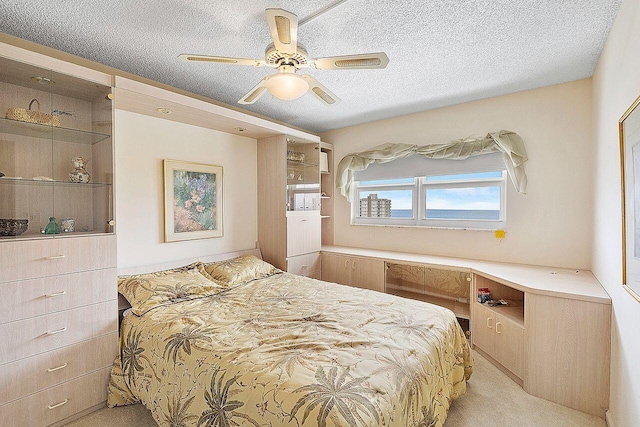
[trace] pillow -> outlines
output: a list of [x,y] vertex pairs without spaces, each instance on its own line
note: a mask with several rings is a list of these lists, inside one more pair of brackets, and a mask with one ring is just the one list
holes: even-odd
[[118,290],[127,300],[131,304],[133,313],[140,316],[157,307],[179,302],[212,295],[224,290],[225,286],[215,281],[205,270],[201,261],[186,266],[174,269],[138,275],[122,276],[118,277]]
[[282,272],[282,271],[270,264],[252,255],[244,255],[232,259],[204,264],[207,273],[216,281],[223,283],[227,286],[233,286],[253,280],[267,277]]

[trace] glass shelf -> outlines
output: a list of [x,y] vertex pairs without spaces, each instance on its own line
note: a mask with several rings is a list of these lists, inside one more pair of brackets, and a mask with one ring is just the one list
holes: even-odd
[[0,184],[34,185],[39,186],[53,185],[58,186],[78,186],[95,188],[100,187],[107,187],[113,184],[107,183],[94,182],[86,183],[78,183],[66,181],[58,180],[46,180],[28,179],[22,178],[0,177]]
[[0,118],[0,133],[4,133],[31,137],[51,139],[63,141],[75,143],[94,144],[111,137],[110,135],[99,133],[74,129],[53,126],[34,123],[23,122],[4,118]]

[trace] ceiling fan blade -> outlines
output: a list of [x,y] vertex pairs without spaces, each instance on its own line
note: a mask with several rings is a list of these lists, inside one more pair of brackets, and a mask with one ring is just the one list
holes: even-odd
[[265,61],[261,60],[244,58],[222,57],[216,56],[199,55],[195,54],[182,54],[177,57],[180,59],[189,62],[202,62],[219,63],[241,65],[250,66],[254,66],[258,67],[266,65]]
[[352,55],[331,57],[313,59],[313,66],[317,69],[325,70],[338,69],[378,69],[385,68],[390,60],[384,52],[379,52],[377,53],[373,53]]
[[316,80],[316,79],[311,76],[307,74],[301,74],[300,76],[306,80],[309,85],[309,92],[322,102],[327,105],[332,106],[337,104],[340,102],[340,98],[339,98]]
[[293,55],[297,50],[297,41],[298,19],[296,15],[282,9],[269,8],[265,10],[266,16],[274,43],[276,49],[282,53]]
[[267,90],[265,84],[267,78],[264,78],[237,102],[237,103],[246,105],[255,103]]

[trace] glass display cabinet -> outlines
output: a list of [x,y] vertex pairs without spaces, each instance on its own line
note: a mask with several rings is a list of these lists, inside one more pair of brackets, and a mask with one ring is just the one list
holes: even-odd
[[309,141],[298,140],[287,136],[287,211],[319,211],[321,206],[320,201],[320,175],[319,162],[320,152],[318,143]]
[[0,239],[4,240],[113,233],[113,192],[112,105],[111,87],[6,58],[0,57]]

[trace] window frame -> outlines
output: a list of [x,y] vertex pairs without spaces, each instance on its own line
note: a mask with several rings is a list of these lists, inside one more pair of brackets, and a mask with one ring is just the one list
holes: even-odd
[[[486,230],[506,229],[506,189],[507,175],[506,170],[502,169],[500,177],[490,178],[475,178],[451,180],[427,181],[426,176],[415,177],[413,183],[391,184],[361,185],[359,181],[354,180],[353,187],[355,198],[351,205],[351,225],[401,226],[426,228]],[[445,189],[483,187],[496,187],[500,188],[500,212],[498,220],[439,219],[426,219],[426,193],[428,189]],[[412,218],[380,218],[358,217],[361,196],[361,192],[404,190],[412,189]],[[464,173],[457,173],[454,175],[464,175]]]

